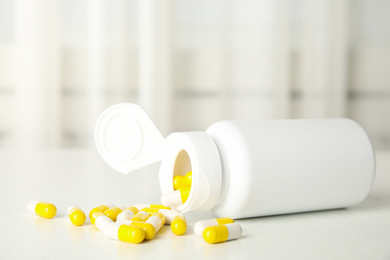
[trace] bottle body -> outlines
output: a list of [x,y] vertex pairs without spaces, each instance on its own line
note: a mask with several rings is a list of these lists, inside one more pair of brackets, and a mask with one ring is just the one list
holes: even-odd
[[193,184],[188,201],[177,209],[181,211],[204,210],[211,209],[219,217],[243,218],[348,207],[359,203],[366,197],[372,185],[375,168],[375,160],[371,144],[364,130],[354,121],[346,119],[295,119],[289,120],[241,121],[223,121],[215,123],[204,132],[175,133],[167,138],[166,156],[162,160],[160,171],[160,182],[163,193],[171,190],[172,177],[183,169],[193,171]]
[[239,218],[272,215],[348,207],[360,203],[368,194],[373,182],[375,169],[375,159],[371,144],[364,130],[354,121],[346,119],[306,119],[302,120],[274,120],[250,122],[246,121],[228,121],[216,123],[206,131],[215,141],[220,153],[222,166],[223,178],[219,204],[213,210],[218,216],[230,216],[234,218]]

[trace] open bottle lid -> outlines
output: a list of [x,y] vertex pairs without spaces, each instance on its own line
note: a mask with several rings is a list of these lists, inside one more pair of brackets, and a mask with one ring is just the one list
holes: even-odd
[[95,126],[95,144],[100,155],[106,163],[114,169],[122,173],[128,174],[128,173],[145,166],[161,160],[161,151],[165,141],[162,135],[143,108],[135,104],[129,103],[121,103],[108,107],[99,117]]

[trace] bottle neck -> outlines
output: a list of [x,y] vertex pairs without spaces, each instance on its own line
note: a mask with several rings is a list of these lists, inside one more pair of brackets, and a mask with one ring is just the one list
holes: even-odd
[[192,171],[192,182],[190,194],[187,200],[184,204],[177,207],[176,209],[181,212],[208,210],[214,207],[218,202],[220,194],[222,182],[222,172],[221,161],[218,149],[212,138],[206,132],[182,132],[170,134],[167,138],[163,153],[159,175],[160,179],[160,186],[163,193],[173,191],[173,178],[177,175],[184,175],[187,171]]

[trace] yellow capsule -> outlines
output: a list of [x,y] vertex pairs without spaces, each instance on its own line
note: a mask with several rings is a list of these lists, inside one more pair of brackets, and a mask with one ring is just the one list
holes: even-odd
[[192,171],[188,171],[190,172],[187,172],[184,178],[185,186],[191,186],[192,184]]
[[132,219],[131,217],[131,221],[142,222],[144,222],[149,218],[150,214],[146,212],[141,210],[142,211],[139,211]]
[[102,213],[109,209],[110,208],[111,208],[115,206],[112,204],[108,204],[106,205],[101,205],[94,208],[89,212],[89,218],[91,219],[92,214],[95,212],[102,212]]
[[216,218],[215,221],[217,221],[218,224],[221,225],[225,224],[234,223],[234,220],[230,218]]
[[174,217],[172,222],[171,223],[171,229],[174,234],[179,235],[179,236],[184,234],[186,232],[187,228],[187,222],[184,216],[182,215],[178,215]]
[[146,207],[140,210],[146,212],[150,214],[159,212],[160,209],[158,208],[150,208]]
[[124,225],[120,225],[117,235],[119,240],[120,240],[124,242],[134,243],[137,244],[142,242],[145,238],[145,231],[141,228],[137,226],[130,225],[126,225],[122,224]]
[[145,239],[148,240],[152,239],[156,234],[156,230],[152,224],[150,223],[143,222],[139,222],[133,221],[131,224],[131,225],[140,227],[141,228],[145,231]]
[[110,218],[115,222],[118,215],[119,214],[122,212],[122,209],[118,207],[113,207],[109,209],[105,211],[104,210],[104,214]]
[[149,207],[150,208],[165,209],[171,210],[171,207],[167,207],[160,204],[150,204]]
[[163,209],[172,209],[169,207],[167,207],[160,204],[137,204],[133,206],[135,207],[139,210],[143,209],[144,208],[148,208]]
[[32,213],[44,218],[50,219],[54,217],[56,215],[57,211],[56,207],[53,204],[44,202],[34,201],[30,201],[27,206],[28,210]]
[[218,243],[230,240],[239,238],[241,235],[242,231],[241,226],[237,223],[231,223],[229,224],[219,225],[208,227],[204,230],[203,235],[204,240],[209,243],[211,244]]
[[70,219],[70,220],[74,225],[79,226],[83,225],[86,219],[86,216],[84,212],[78,207],[74,206],[70,206],[67,211],[67,214]]
[[174,190],[177,190],[182,187],[186,185],[184,185],[185,183],[184,176],[178,175],[176,176],[174,176],[173,181],[173,186]]

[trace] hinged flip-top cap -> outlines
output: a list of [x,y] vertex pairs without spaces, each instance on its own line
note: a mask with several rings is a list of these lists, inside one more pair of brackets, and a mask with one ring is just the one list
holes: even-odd
[[135,104],[129,103],[120,103],[107,108],[99,117],[95,126],[95,142],[98,152],[106,163],[114,169],[122,173],[127,173],[161,160],[161,149],[165,140],[143,108]]

